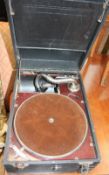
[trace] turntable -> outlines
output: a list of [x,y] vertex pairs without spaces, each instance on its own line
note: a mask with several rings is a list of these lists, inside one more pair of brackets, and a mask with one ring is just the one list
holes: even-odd
[[9,174],[21,174],[26,173],[27,175],[39,173],[73,172],[75,171],[85,173],[96,166],[100,162],[100,157],[96,140],[95,133],[89,112],[81,77],[79,72],[88,53],[95,37],[103,22],[107,9],[107,2],[95,0],[91,1],[56,1],[49,1],[19,0],[16,4],[16,0],[7,0],[6,4],[9,15],[10,24],[12,33],[13,43],[15,51],[18,68],[11,106],[6,144],[4,158],[4,164],[6,169]]

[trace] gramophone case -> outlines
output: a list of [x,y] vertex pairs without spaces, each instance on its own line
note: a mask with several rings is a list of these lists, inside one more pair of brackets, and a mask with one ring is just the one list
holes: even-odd
[[[4,155],[4,165],[8,174],[26,174],[28,175],[38,173],[76,172],[86,173],[100,162],[100,157],[93,125],[89,111],[85,92],[80,74],[80,71],[86,59],[92,45],[103,23],[108,10],[108,0],[29,0],[5,0],[11,31],[16,59],[17,65],[17,73],[12,100],[11,109],[9,119],[5,150]],[[74,138],[72,127],[69,121],[72,120],[71,113],[72,116],[72,109],[70,105],[75,108],[75,123],[76,129],[74,129],[81,141],[80,145],[72,151],[66,151],[70,146],[66,142],[73,144],[72,138]],[[24,136],[25,130],[28,125],[28,131],[33,131],[29,122],[32,122],[33,126],[35,123],[31,121],[39,122],[36,128],[38,134],[29,136],[30,132]],[[48,123],[46,124],[42,121],[45,116],[50,114],[53,110],[53,114],[47,119]],[[58,108],[57,102],[59,97],[59,106],[65,106],[61,110],[63,114],[62,116],[61,112],[57,114]],[[69,124],[69,127],[65,128],[60,128],[60,121],[64,122],[63,126]],[[60,129],[55,138],[56,129],[53,129],[54,125]],[[85,134],[85,138],[81,139],[81,127]],[[38,144],[39,152],[37,153],[36,147],[33,148],[34,143]],[[47,145],[41,144],[46,138],[50,138],[46,144]],[[38,113],[39,115],[38,121],[33,117]],[[52,128],[50,132],[46,133],[47,127]],[[84,116],[77,122],[76,120],[79,116]],[[39,130],[41,130],[41,136],[42,142],[40,142],[40,135]],[[37,111],[33,110],[35,105],[37,106]],[[46,130],[40,128],[45,125]],[[26,111],[31,117],[26,116]],[[39,128],[40,118],[42,122]],[[22,135],[25,138],[22,143]],[[65,132],[64,138],[61,133]],[[65,141],[60,142],[63,137]],[[66,86],[65,82],[70,82]],[[67,115],[69,115],[69,119],[67,121]],[[27,143],[29,137],[31,141]],[[49,113],[49,107],[50,106],[51,110]],[[58,119],[58,115],[60,115],[59,121]],[[35,139],[33,143],[32,137]],[[30,148],[28,148],[28,144],[30,144]],[[64,81],[64,84],[59,83]],[[71,78],[73,82],[71,85]],[[57,139],[58,143],[54,141]],[[66,147],[61,145],[67,145]],[[67,104],[69,104],[66,109]]]

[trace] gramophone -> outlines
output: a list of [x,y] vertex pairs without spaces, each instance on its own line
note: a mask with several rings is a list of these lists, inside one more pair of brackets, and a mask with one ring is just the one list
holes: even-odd
[[71,1],[61,0],[46,0],[48,1],[40,0],[7,0],[6,4],[11,30],[17,65],[17,74],[14,89],[9,119],[8,128],[4,158],[4,165],[8,174],[21,174],[26,173],[27,175],[39,173],[75,172],[74,171],[85,173],[96,166],[100,162],[100,157],[96,139],[95,133],[88,106],[80,72],[80,70],[83,66],[92,45],[104,21],[107,11],[108,1],[100,0],[75,0]]

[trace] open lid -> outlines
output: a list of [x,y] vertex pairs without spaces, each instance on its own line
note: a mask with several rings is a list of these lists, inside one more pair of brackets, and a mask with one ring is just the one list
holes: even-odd
[[66,72],[79,71],[84,61],[93,40],[96,35],[99,28],[102,22],[102,19],[105,13],[106,9],[106,4],[105,0],[17,0],[6,0],[7,9],[9,16],[14,45],[17,61],[20,59],[20,69],[24,69],[40,71],[51,71]]

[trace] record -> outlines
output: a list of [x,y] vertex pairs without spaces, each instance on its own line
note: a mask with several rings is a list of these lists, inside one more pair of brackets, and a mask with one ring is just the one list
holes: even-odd
[[15,114],[14,121],[14,130],[17,138],[20,143],[24,148],[26,150],[34,154],[43,158],[51,158],[60,157],[58,158],[64,157],[71,154],[81,147],[87,135],[88,126],[86,117],[84,112],[80,106],[73,100],[68,97],[63,95],[55,94],[39,93],[41,94],[32,95],[34,96],[30,97],[21,104],[17,110]]

